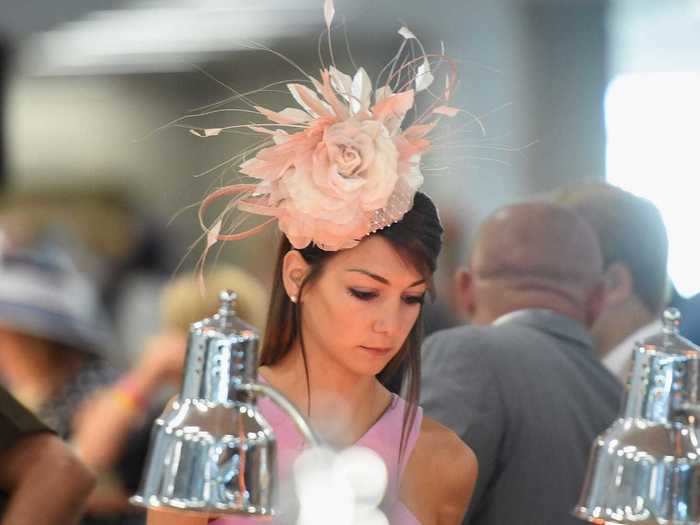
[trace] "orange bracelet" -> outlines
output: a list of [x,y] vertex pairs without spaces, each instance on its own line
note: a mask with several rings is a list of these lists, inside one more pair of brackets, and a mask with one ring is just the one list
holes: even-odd
[[141,412],[145,410],[147,406],[145,399],[137,392],[132,379],[127,376],[115,384],[112,390],[112,395],[122,406],[130,411],[137,412]]
[[115,388],[112,393],[112,397],[125,409],[129,412],[135,412],[139,411],[139,407],[130,396],[126,394],[122,391]]

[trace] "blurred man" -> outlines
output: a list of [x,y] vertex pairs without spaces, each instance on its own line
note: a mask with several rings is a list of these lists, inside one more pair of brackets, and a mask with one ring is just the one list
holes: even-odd
[[669,299],[667,271],[668,241],[664,224],[658,209],[650,202],[618,188],[604,183],[591,183],[560,191],[556,199],[559,203],[574,210],[593,227],[598,237],[603,257],[605,291],[601,314],[591,330],[604,364],[622,381],[626,381],[635,342],[661,331],[660,314]]
[[0,525],[70,525],[78,522],[82,512],[83,505],[94,485],[93,476],[64,443],[5,390],[0,387]]
[[506,207],[488,218],[481,227],[469,263],[469,269],[458,276],[465,307],[475,326],[458,327],[435,334],[427,340],[423,348],[422,405],[427,414],[452,428],[475,450],[479,463],[479,477],[465,523],[477,525],[560,525],[581,523],[571,515],[583,483],[589,450],[594,438],[615,420],[622,392],[620,384],[597,360],[588,330],[600,312],[602,289],[602,261],[596,237],[590,226],[569,210],[545,202]]
[[[99,319],[99,303],[93,283],[72,265],[72,259],[57,246],[47,246],[36,249],[0,248],[0,381],[12,395],[44,422],[62,439],[69,440],[73,434],[73,419],[81,403],[99,388],[112,382],[118,373],[107,358],[108,325]],[[115,508],[98,508],[90,501],[83,524],[114,523]],[[104,477],[108,483],[102,482],[90,499],[103,495],[105,485],[110,488],[109,495],[112,500],[111,480]],[[38,441],[58,439],[42,436]]]

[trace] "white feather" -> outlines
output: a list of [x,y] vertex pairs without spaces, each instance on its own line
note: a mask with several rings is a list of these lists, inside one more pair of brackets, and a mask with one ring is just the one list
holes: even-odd
[[372,88],[371,82],[368,75],[363,67],[359,68],[354,77],[352,83],[351,113],[356,114],[363,110],[369,110],[370,99]]

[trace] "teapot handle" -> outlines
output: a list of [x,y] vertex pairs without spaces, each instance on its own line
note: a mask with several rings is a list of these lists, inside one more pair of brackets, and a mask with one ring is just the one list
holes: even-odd
[[242,383],[235,385],[235,389],[265,396],[276,404],[285,412],[289,415],[297,427],[308,443],[315,447],[322,446],[321,440],[312,428],[309,423],[293,403],[290,402],[284,395],[274,388],[269,385],[260,383]]

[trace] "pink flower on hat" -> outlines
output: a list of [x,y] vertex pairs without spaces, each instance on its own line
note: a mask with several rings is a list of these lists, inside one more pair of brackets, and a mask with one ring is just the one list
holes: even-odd
[[[255,180],[255,184],[238,184],[217,189],[205,199],[200,210],[200,222],[207,207],[217,198],[237,196],[235,209],[271,218],[245,232],[221,234],[222,218],[207,230],[207,246],[211,247],[217,240],[236,240],[252,235],[275,220],[295,248],[301,249],[312,243],[327,251],[351,248],[367,235],[400,220],[413,204],[413,197],[423,181],[420,165],[421,157],[432,145],[427,137],[441,116],[454,116],[459,110],[440,104],[449,100],[455,78],[448,75],[444,93],[421,115],[417,115],[412,125],[403,130],[402,125],[408,111],[415,108],[415,93],[428,89],[434,80],[427,53],[393,66],[384,85],[375,90],[367,73],[360,67],[352,78],[333,66],[321,71],[320,79],[309,78],[310,86],[290,83],[287,87],[298,106],[276,111],[255,105],[255,110],[270,123],[246,126],[251,130],[271,138],[271,145],[258,151],[255,157],[240,164],[239,172]],[[332,0],[325,0],[324,12],[329,32],[334,11]],[[191,130],[195,134],[203,137],[217,135],[226,128]],[[413,40],[423,49],[413,33],[403,26],[398,32],[406,41]]]
[[[239,204],[239,208],[260,213],[268,206],[268,214],[278,216],[280,227],[295,248],[302,249],[311,242],[329,251],[352,247],[372,230],[371,218],[374,212],[384,209],[398,186],[413,194],[424,181],[419,169],[420,154],[429,148],[430,142],[410,128],[401,133],[400,124],[406,113],[413,105],[413,90],[393,93],[385,87],[375,93],[375,104],[370,108],[370,80],[361,68],[353,79],[332,68],[321,72],[322,83],[314,82],[318,94],[305,86],[290,83],[289,90],[304,109],[290,108],[277,112],[257,107],[259,112],[273,122],[283,125],[304,125],[306,129],[290,135],[284,130],[271,131],[253,125],[254,130],[272,135],[275,144],[258,152],[257,156],[239,166],[241,173],[260,180],[256,187],[254,207],[247,207],[245,200]],[[400,219],[410,206],[409,202],[405,208],[392,216],[385,226]]]

